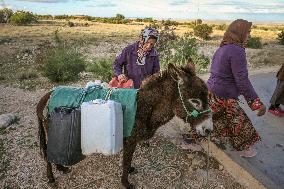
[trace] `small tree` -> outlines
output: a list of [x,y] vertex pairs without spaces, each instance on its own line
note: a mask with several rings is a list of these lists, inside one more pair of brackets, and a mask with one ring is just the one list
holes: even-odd
[[116,14],[116,19],[121,20],[125,19],[125,16],[121,14]]
[[85,70],[85,66],[86,64],[85,59],[82,53],[76,48],[65,43],[60,39],[58,35],[58,31],[56,29],[55,34],[55,39],[56,45],[55,47],[48,50],[44,59],[43,60],[44,64],[43,69],[44,75],[54,82],[63,82],[72,81],[76,80],[79,76],[79,73]]
[[74,27],[75,26],[74,22],[68,21],[67,24],[69,27]]
[[36,18],[36,17],[33,13],[25,11],[18,11],[16,12],[11,16],[10,21],[12,24],[17,25],[26,25],[37,21]]
[[222,25],[217,25],[215,28],[218,30],[226,30],[227,26],[226,24],[220,24]]
[[213,31],[212,27],[206,24],[201,24],[194,27],[194,35],[203,39],[208,40],[210,37],[210,33],[211,35]]
[[247,45],[248,48],[258,49],[262,48],[261,38],[259,37],[252,37],[248,40]]
[[198,25],[202,24],[202,20],[201,19],[197,19],[196,21],[196,25]]
[[5,8],[3,9],[1,9],[0,12],[0,23],[7,23],[9,22],[12,15],[13,15],[13,11],[11,9]]
[[88,69],[86,70],[93,73],[95,77],[105,82],[109,82],[113,76],[113,72],[112,65],[114,59],[112,58],[105,58],[101,59],[95,59],[90,65],[89,63],[86,69]]
[[278,34],[277,40],[278,40],[280,44],[284,45],[284,30],[282,31],[280,31],[282,32]]

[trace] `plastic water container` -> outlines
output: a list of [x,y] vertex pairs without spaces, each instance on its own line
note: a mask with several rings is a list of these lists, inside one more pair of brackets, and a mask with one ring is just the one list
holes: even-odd
[[123,145],[123,115],[122,108],[121,104],[111,100],[106,101],[100,100],[85,102],[81,104],[81,147],[83,155],[89,155],[95,153],[101,153],[105,155],[111,155],[116,154],[122,149]]

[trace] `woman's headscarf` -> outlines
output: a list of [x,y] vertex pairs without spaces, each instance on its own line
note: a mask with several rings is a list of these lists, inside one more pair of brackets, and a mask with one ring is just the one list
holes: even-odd
[[224,45],[230,44],[234,44],[244,48],[245,46],[245,41],[246,35],[249,31],[252,25],[252,22],[248,22],[247,20],[239,19],[237,19],[231,23],[225,33],[222,41],[220,45],[220,47]]
[[159,38],[159,34],[157,30],[153,28],[144,28],[146,29],[142,30],[141,35],[141,39],[138,43],[138,47],[137,54],[138,52],[137,64],[140,65],[144,65],[145,63],[145,58],[149,52],[144,50],[143,47],[143,46],[151,36],[155,37],[157,40],[157,42]]

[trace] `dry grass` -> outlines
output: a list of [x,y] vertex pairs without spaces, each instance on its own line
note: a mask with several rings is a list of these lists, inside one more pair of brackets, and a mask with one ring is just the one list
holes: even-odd
[[[39,87],[50,85],[42,78],[38,68],[42,66],[40,62],[36,62],[35,58],[39,49],[45,49],[49,48],[45,44],[54,42],[54,31],[59,30],[59,36],[71,43],[81,48],[82,52],[86,55],[87,61],[91,62],[96,58],[113,58],[118,53],[127,45],[137,40],[140,32],[147,24],[112,24],[88,22],[89,26],[81,26],[69,27],[66,21],[41,21],[40,23],[29,26],[12,26],[1,23],[0,32],[0,83],[11,84],[22,88],[35,89]],[[252,29],[252,36],[261,37],[263,45],[263,49],[247,49],[247,57],[249,64],[252,68],[265,66],[278,65],[283,63],[284,59],[284,53],[283,55],[284,46],[278,45],[276,39],[277,35],[284,26],[284,25],[256,25],[256,28]],[[199,51],[211,59],[214,52],[218,46],[222,38],[224,31],[218,30],[213,30],[212,39],[208,41],[199,40],[200,46]],[[39,77],[31,81],[21,79],[18,75],[26,70],[35,70]],[[179,25],[175,30],[178,35],[194,31],[189,26],[183,25]],[[77,20],[73,20],[76,26],[86,22],[81,22]]]

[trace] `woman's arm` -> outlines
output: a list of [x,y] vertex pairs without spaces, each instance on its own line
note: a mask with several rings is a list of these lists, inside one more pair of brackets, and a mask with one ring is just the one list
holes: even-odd
[[258,109],[263,105],[253,87],[248,77],[247,61],[244,49],[238,49],[238,51],[234,53],[231,57],[231,69],[237,86],[240,92],[245,98],[248,103],[248,104],[253,111]]
[[125,47],[119,55],[118,55],[113,63],[113,68],[115,76],[119,76],[120,75],[124,73],[122,73],[123,65],[125,65],[127,62],[127,55],[128,47],[126,47],[126,49]]
[[160,70],[160,66],[159,57],[158,54],[155,58],[154,62],[153,63],[153,74],[159,72]]

